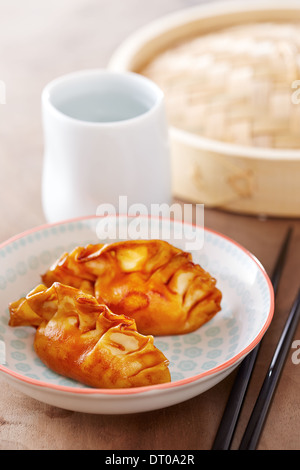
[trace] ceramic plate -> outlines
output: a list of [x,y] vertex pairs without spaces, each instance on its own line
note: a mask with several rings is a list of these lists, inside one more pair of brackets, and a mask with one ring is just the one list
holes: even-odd
[[[217,279],[217,286],[223,291],[222,310],[209,322],[196,331],[187,335],[156,337],[155,343],[164,353],[170,361],[171,383],[130,389],[93,389],[58,375],[45,367],[36,355],[33,348],[34,329],[29,327],[12,328],[8,326],[9,313],[8,303],[25,295],[41,281],[40,277],[63,252],[72,250],[76,246],[91,243],[113,242],[124,238],[124,232],[131,238],[151,238],[152,232],[138,230],[137,219],[121,217],[111,218],[109,224],[107,218],[89,217],[39,227],[14,237],[0,245],[0,375],[20,391],[43,402],[66,409],[83,412],[105,414],[121,414],[147,411],[166,407],[189,399],[207,390],[225,378],[258,343],[266,331],[272,319],[274,306],[272,285],[264,269],[254,256],[234,241],[221,234],[185,223],[156,220],[159,226],[158,236],[183,249],[192,246],[193,259]],[[197,240],[196,249],[190,244],[191,240]],[[164,231],[165,223],[169,231]]]

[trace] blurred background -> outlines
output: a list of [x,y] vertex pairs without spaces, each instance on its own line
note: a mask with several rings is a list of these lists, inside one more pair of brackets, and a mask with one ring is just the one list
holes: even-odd
[[[214,4],[214,0],[0,0],[0,243],[20,232],[45,223],[41,200],[41,180],[43,161],[43,136],[41,116],[41,92],[47,83],[58,76],[82,69],[106,67],[113,53],[126,38],[140,28],[169,13],[202,4]],[[115,438],[120,448],[165,448],[210,449],[232,382],[232,376],[203,395],[180,405],[147,415],[145,427],[145,416],[101,417],[101,427],[97,416],[71,413],[38,403],[1,384],[1,399],[2,407],[0,425],[4,438],[20,442],[29,447],[40,446],[47,448],[113,448]],[[266,366],[271,358],[299,280],[300,227],[298,218],[267,217],[263,214],[252,216],[205,208],[205,225],[234,239],[254,254],[262,263],[268,273],[272,272],[275,260],[288,225],[293,223],[295,230],[277,304],[277,315],[271,326],[260,357],[250,393],[250,404],[242,417],[242,428],[245,424],[265,373]],[[299,372],[289,360],[260,444],[263,449],[299,449],[299,423],[300,417]],[[256,194],[251,182],[252,173],[245,172],[245,179],[250,178],[250,187],[240,186],[244,177],[230,181],[246,200],[249,194]],[[293,53],[283,41],[282,57],[292,57]],[[290,173],[300,181],[299,160]],[[289,179],[278,172],[277,178],[289,186]],[[289,188],[299,198],[299,184]],[[278,187],[274,184],[274,195],[285,197],[284,191],[278,195]],[[170,429],[177,430],[177,440],[174,439]],[[266,176],[273,162],[264,169]],[[238,5],[245,0],[231,0]],[[299,115],[300,105],[294,107]],[[5,101],[2,95],[5,84]]]
[[[157,19],[171,13],[199,5],[225,4],[222,0],[154,0],[150,1],[132,0],[54,0],[50,2],[33,0],[0,0],[0,103],[0,217],[3,222],[0,231],[0,242],[16,233],[45,222],[41,204],[41,179],[43,160],[43,137],[41,117],[41,93],[45,85],[54,78],[76,70],[106,67],[115,51],[133,33]],[[299,148],[300,107],[291,102],[292,93],[291,84],[297,82],[300,66],[300,38],[296,19],[288,15],[282,28],[263,27],[245,29],[229,31],[222,35],[198,41],[165,57],[152,68],[140,70],[158,83],[167,94],[170,123],[220,142],[249,145],[251,155],[254,148],[285,149],[280,158],[284,160],[287,151]],[[298,215],[299,190],[295,174],[299,174],[299,155],[293,164],[279,164],[274,170],[274,162],[264,165],[260,157],[258,167],[246,160],[237,161],[229,158],[218,157],[210,168],[211,153],[204,156],[194,168],[192,155],[186,164],[181,156],[184,152],[179,146],[176,159],[175,185],[182,200],[189,196],[193,202],[210,203],[217,208],[229,199],[229,209],[239,212],[239,207],[253,212],[254,203],[259,205],[261,195],[267,198],[266,205],[271,206],[270,198],[277,197],[271,215]],[[233,5],[241,6],[246,0],[230,0]],[[279,196],[271,186],[284,189]],[[257,209],[258,215],[265,216],[263,203],[262,210]],[[280,0],[268,4],[283,5]],[[187,77],[195,82],[184,84]],[[268,182],[268,172],[274,171]],[[264,194],[264,183],[269,185]],[[186,168],[191,167],[192,177]]]
[[0,231],[0,241],[29,228],[45,222],[40,199],[40,183],[43,159],[43,140],[41,120],[40,101],[42,89],[50,80],[66,73],[85,68],[105,67],[114,51],[124,39],[138,28],[163,15],[183,8],[200,4],[200,0],[153,0],[149,1],[131,0],[57,0],[48,1],[30,0],[25,2],[18,0],[0,0],[0,78],[6,85],[6,104],[0,104],[0,220],[2,221]]

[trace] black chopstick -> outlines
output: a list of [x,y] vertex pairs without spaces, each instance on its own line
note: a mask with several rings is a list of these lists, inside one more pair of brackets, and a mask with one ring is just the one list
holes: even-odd
[[251,415],[247,426],[239,447],[239,450],[255,450],[257,446],[274,393],[291,345],[292,340],[296,330],[300,317],[300,288],[295,299],[277,346],[259,394]]
[[[260,342],[246,357],[240,365],[230,394],[211,450],[228,450],[230,448],[236,427],[245,396],[254,367],[260,347]],[[275,295],[277,294],[279,283],[284,266],[288,248],[293,229],[291,226],[287,232],[280,250],[273,272],[271,280]]]

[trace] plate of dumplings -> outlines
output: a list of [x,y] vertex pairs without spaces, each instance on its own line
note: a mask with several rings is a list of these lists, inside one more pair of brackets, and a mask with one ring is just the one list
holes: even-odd
[[[150,230],[133,233],[128,227],[137,218],[125,216],[110,216],[110,223],[103,217],[90,216],[41,226],[15,236],[0,245],[0,373],[2,378],[23,393],[38,400],[64,409],[97,414],[125,414],[155,410],[183,402],[213,387],[233,371],[262,338],[270,324],[274,309],[274,297],[271,282],[262,265],[248,250],[226,236],[209,229],[179,221],[163,219],[155,220],[160,226],[154,239]],[[152,221],[151,217],[144,217],[143,221],[149,228]],[[201,245],[189,243],[193,239],[202,240]],[[98,228],[104,223],[105,231]]]

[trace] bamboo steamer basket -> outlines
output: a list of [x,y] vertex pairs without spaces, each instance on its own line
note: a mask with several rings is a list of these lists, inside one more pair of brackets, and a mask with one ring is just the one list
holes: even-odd
[[[177,112],[178,119],[173,122],[170,118],[170,138],[173,196],[184,200],[239,213],[283,217],[300,217],[300,92],[298,101],[293,100],[300,85],[300,59],[295,52],[294,47],[284,36],[281,41],[276,40],[272,51],[282,48],[280,52],[285,61],[278,61],[278,56],[267,52],[262,57],[259,70],[267,71],[272,61],[278,62],[267,75],[267,79],[254,95],[257,100],[250,113],[242,97],[235,95],[248,88],[240,86],[241,75],[235,73],[235,80],[230,80],[230,90],[226,89],[221,74],[215,78],[216,88],[212,87],[212,80],[207,80],[207,86],[194,83],[199,93],[198,110],[185,110],[191,123],[189,128],[184,119],[180,123],[180,114],[184,115],[184,98],[181,94],[174,108]],[[232,34],[236,45],[240,44],[239,35],[243,28],[260,27],[267,22],[272,25],[281,24],[288,28],[298,23],[300,35],[300,1],[270,2],[249,0],[241,2],[216,2],[179,11],[155,21],[133,34],[120,45],[111,58],[107,68],[118,71],[132,71],[141,74],[157,58],[177,45],[197,38],[206,39],[225,30]],[[211,134],[207,131],[210,111],[216,105],[215,98],[221,94],[229,104],[226,112],[223,108],[210,127]],[[229,56],[228,74],[236,72],[234,58]],[[251,60],[244,54],[244,71],[252,68]],[[190,86],[187,61],[183,84]],[[257,85],[250,73],[247,81],[249,89]],[[193,123],[202,119],[202,124],[197,132],[193,130]],[[168,107],[168,92],[165,99]]]

